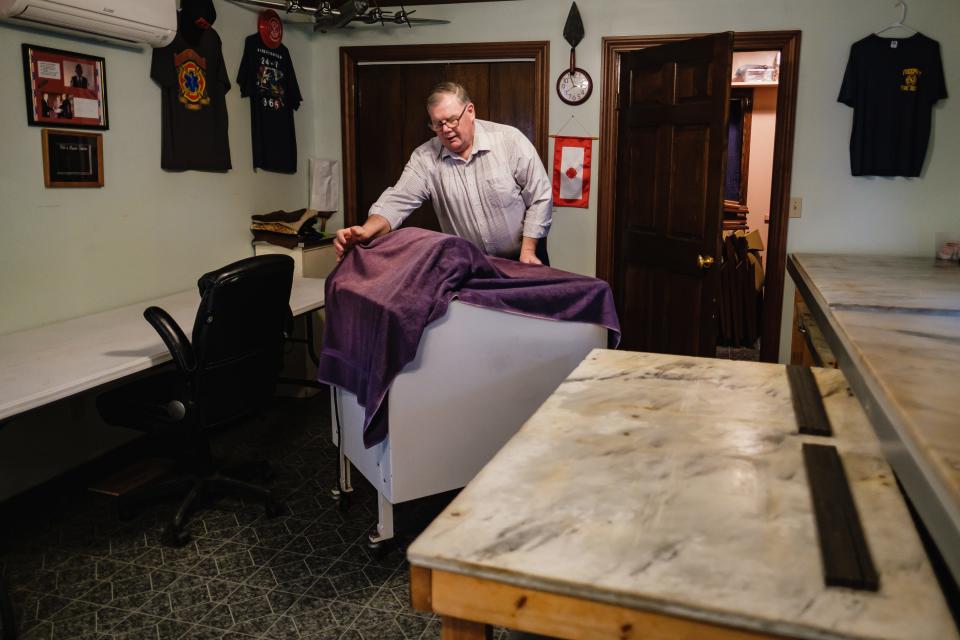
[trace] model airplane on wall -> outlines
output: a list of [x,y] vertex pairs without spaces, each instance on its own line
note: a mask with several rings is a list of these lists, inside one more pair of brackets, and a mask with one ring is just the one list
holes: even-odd
[[371,25],[406,25],[411,28],[415,25],[434,24],[448,24],[448,20],[427,19],[411,17],[417,10],[408,11],[401,5],[398,11],[384,11],[375,0],[350,0],[334,3],[328,0],[319,0],[312,2],[308,0],[230,0],[238,4],[273,9],[282,14],[309,16],[312,20],[315,31],[325,32],[330,29],[336,29],[345,27],[352,22]]

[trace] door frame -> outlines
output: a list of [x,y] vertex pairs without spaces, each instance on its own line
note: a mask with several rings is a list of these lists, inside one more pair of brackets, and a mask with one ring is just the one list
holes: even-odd
[[[764,298],[763,303],[760,360],[774,363],[778,360],[786,261],[786,248],[796,109],[801,31],[734,32],[734,51],[779,50],[781,55],[778,87],[774,150]],[[702,33],[646,36],[616,36],[602,38],[602,73],[596,269],[596,276],[612,284],[614,273],[614,228],[617,134],[617,97],[619,86],[620,54],[676,41],[710,35]]]
[[357,208],[356,101],[358,67],[361,63],[410,61],[415,62],[432,61],[436,62],[511,59],[519,58],[532,59],[534,64],[535,84],[539,89],[534,97],[534,145],[542,161],[546,162],[548,145],[549,79],[549,41],[520,41],[512,42],[406,45],[340,47],[342,150],[344,188],[344,226],[351,226],[359,223]]

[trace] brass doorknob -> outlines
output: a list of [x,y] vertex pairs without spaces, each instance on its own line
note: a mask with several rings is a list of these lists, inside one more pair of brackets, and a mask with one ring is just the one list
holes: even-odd
[[707,270],[713,266],[715,260],[712,256],[708,256],[698,255],[697,261],[699,269],[703,270]]

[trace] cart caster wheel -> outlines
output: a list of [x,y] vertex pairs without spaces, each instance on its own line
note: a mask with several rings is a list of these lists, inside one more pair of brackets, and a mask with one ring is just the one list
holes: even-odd
[[179,529],[170,525],[165,525],[161,533],[161,542],[165,545],[172,547],[179,548],[184,546],[190,541],[191,537],[190,533],[183,529]]
[[382,539],[375,538],[377,534],[370,534],[367,544],[367,548],[373,558],[379,560],[384,558],[399,547],[396,538]]

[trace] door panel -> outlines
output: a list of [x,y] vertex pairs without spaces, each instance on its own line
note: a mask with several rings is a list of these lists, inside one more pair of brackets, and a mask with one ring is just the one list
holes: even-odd
[[[508,123],[520,130],[531,141],[535,139],[535,94],[532,83],[531,62],[502,62],[490,65],[490,82],[489,101],[491,114],[489,119],[496,122]],[[531,90],[518,90],[529,85]]]
[[[437,62],[421,64],[368,64],[357,67],[356,148],[358,224],[366,219],[370,207],[386,188],[395,184],[414,149],[435,135],[427,128],[425,100],[433,86],[446,79],[462,83],[471,95],[479,118],[512,125],[521,130],[533,141],[535,125],[534,99],[537,89],[534,62],[500,62],[454,63]],[[428,201],[406,219],[404,227],[414,226],[440,231],[440,225]]]
[[703,232],[707,201],[706,187],[705,183],[708,170],[708,157],[710,140],[708,127],[700,125],[679,125],[674,128],[669,192],[670,204],[667,210],[667,235],[675,237],[684,236],[698,240]]
[[669,105],[671,100],[671,87],[668,83],[672,78],[665,66],[650,65],[652,67],[629,70],[630,77],[629,85],[631,92],[630,101],[631,105],[646,105],[650,104]]
[[714,355],[716,333],[717,270],[702,269],[697,260],[703,255],[719,259],[730,69],[733,33],[725,33],[624,53],[620,59],[620,73],[617,172],[614,212],[614,292],[620,314],[624,348],[692,355]]
[[[443,79],[443,70],[440,64],[428,64],[424,65],[410,65],[399,70],[404,79],[402,89],[399,95],[403,101],[403,111],[404,117],[402,131],[401,167],[405,164],[413,150],[418,146],[432,137],[433,133],[427,128],[427,118],[424,105],[425,98],[433,87]],[[395,103],[391,101],[387,107],[393,110]],[[399,176],[398,172],[393,178],[394,183]],[[392,95],[391,100],[396,98]]]
[[[385,188],[394,184],[414,149],[431,138],[434,134],[427,128],[427,118],[425,108],[425,99],[433,87],[445,77],[443,65],[439,64],[402,65],[395,73],[402,74],[405,79],[402,93],[391,98],[395,102],[399,97],[403,102],[403,131],[402,146],[399,159],[393,166],[392,175],[385,176],[377,185],[370,203],[361,209],[363,213],[360,219],[365,219],[369,208]],[[409,216],[403,223],[402,227],[417,227],[439,231],[440,226],[430,202],[426,202]],[[359,166],[362,172],[364,154],[361,152]]]
[[642,346],[651,342],[655,333],[661,328],[653,323],[646,321],[647,312],[655,303],[652,272],[627,264],[623,276],[625,285],[618,300],[618,313],[621,324],[621,328],[630,326],[632,331],[622,333],[620,348],[630,350],[640,350]]
[[678,103],[701,100],[712,96],[711,80],[712,76],[712,64],[682,63],[677,63],[677,93]]
[[357,147],[362,150],[377,150],[377,153],[363,153],[364,162],[363,169],[358,175],[357,185],[360,201],[366,210],[380,195],[383,183],[391,179],[396,180],[396,166],[403,166],[404,136],[405,128],[396,122],[405,114],[405,108],[398,109],[393,96],[403,95],[403,87],[407,79],[386,67],[371,67],[362,67],[361,81],[358,90],[358,110],[364,114],[363,126],[357,128]]
[[[466,87],[475,105],[478,119],[490,120],[491,116],[489,98],[490,88],[490,63],[446,63],[444,67],[443,79],[456,81]],[[421,98],[421,102],[426,98],[425,93]]]
[[[365,220],[369,209],[386,187],[395,184],[412,151],[433,135],[426,126],[424,103],[425,97],[442,76],[442,66],[438,64],[422,65],[367,65],[359,67],[357,94],[358,125],[356,130],[358,171],[357,180],[359,206],[363,214],[358,222]],[[410,216],[404,226],[419,226],[430,229],[440,230],[432,209],[428,204],[421,207]]]
[[659,285],[662,289],[663,311],[660,315],[662,323],[662,332],[665,337],[664,352],[671,353],[679,353],[689,348],[690,340],[688,333],[689,318],[700,318],[703,299],[703,278],[675,272],[668,271],[661,278]]
[[637,204],[628,210],[625,224],[629,227],[635,227],[639,229],[652,230],[656,223],[655,208],[655,190],[641,188],[641,186],[655,182],[659,165],[657,159],[657,129],[653,127],[637,127],[629,130],[628,135],[627,154],[623,173],[622,188],[630,202]]

